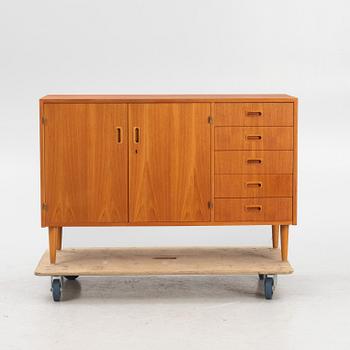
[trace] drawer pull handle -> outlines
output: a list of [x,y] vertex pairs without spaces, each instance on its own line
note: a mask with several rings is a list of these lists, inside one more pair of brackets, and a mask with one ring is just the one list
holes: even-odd
[[262,188],[262,182],[247,182],[246,185],[247,188]]
[[247,117],[248,116],[253,116],[251,117],[256,116],[262,116],[262,112],[258,111],[250,111],[246,112]]
[[245,207],[247,211],[262,211],[262,205],[246,205]]
[[136,144],[140,144],[141,132],[139,127],[134,127],[134,143]]
[[121,127],[117,127],[116,130],[116,140],[117,144],[122,144],[123,140],[122,128]]
[[247,135],[246,138],[247,140],[251,140],[255,141],[258,140],[262,140],[262,136],[260,135]]
[[249,164],[262,164],[262,159],[248,159],[247,162]]

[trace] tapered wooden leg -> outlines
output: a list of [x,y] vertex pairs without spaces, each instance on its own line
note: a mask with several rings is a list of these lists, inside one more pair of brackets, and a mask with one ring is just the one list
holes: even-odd
[[58,227],[57,242],[57,250],[61,250],[62,248],[62,227]]
[[288,259],[288,245],[289,229],[289,225],[281,225],[281,251],[282,261],[287,261]]
[[59,228],[57,227],[49,227],[49,244],[50,258],[50,262],[51,264],[55,264],[56,262],[56,253],[58,237]]
[[272,236],[273,248],[276,248],[277,250],[279,243],[279,225],[272,225]]

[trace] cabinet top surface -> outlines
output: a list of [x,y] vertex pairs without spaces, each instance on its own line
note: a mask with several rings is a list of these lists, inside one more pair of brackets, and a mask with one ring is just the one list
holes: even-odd
[[154,95],[70,95],[46,95],[39,100],[45,103],[120,103],[124,102],[128,103],[157,102],[292,102],[297,100],[296,97],[285,94],[204,94]]

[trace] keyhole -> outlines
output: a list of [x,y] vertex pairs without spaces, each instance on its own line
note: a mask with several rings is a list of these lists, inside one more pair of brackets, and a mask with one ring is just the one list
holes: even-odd
[[138,152],[137,148],[135,151],[136,155]]

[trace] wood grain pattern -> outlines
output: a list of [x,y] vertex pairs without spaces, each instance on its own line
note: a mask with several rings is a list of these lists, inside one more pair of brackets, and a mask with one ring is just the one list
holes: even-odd
[[116,143],[115,128],[120,127],[127,130],[127,109],[125,104],[97,104],[45,104],[44,112],[46,120],[45,127],[45,159],[44,164],[47,211],[45,221],[47,226],[67,226],[80,222],[86,223],[101,222],[128,222],[127,196],[128,191],[127,166],[127,140],[121,144]]
[[279,233],[280,229],[279,231],[280,226],[278,225],[272,225],[272,236],[273,248],[277,249],[279,245]]
[[215,126],[293,126],[293,103],[216,103],[215,116]]
[[214,175],[215,189],[215,198],[221,198],[230,197],[234,198],[241,197],[292,197],[293,191],[293,175],[254,175]]
[[282,261],[288,261],[288,249],[289,231],[289,226],[287,225],[281,225],[281,255]]
[[[129,151],[130,215],[130,222],[169,221],[210,221],[210,210],[207,203],[211,198],[210,165],[210,125],[207,120],[211,110],[209,104],[138,104],[129,106],[129,129],[130,147]],[[134,143],[134,128],[140,128],[140,143]]]
[[58,227],[57,240],[57,250],[61,250],[62,248],[62,227]]
[[243,221],[281,221],[292,221],[292,198],[259,198],[237,199],[222,199],[215,199],[214,205],[215,211],[214,213],[215,217],[215,221],[230,221],[234,222]]
[[[242,274],[246,275],[269,274],[291,274],[293,270],[289,263],[280,261],[280,252],[272,248],[228,248],[224,247],[208,248],[197,247],[193,248],[99,248],[65,249],[58,252],[56,265],[50,265],[47,251],[42,257],[35,271],[36,276],[61,276],[76,275],[83,276],[136,275],[229,275]],[[173,259],[165,259],[169,256]]]
[[49,237],[49,263],[51,264],[55,264],[56,260],[57,245],[59,234],[59,227],[49,227],[48,233]]
[[215,150],[293,150],[293,127],[215,127]]
[[215,151],[215,174],[293,174],[293,151]]
[[168,95],[164,94],[156,95],[145,95],[139,94],[141,95],[48,95],[41,98],[41,101],[48,103],[125,103],[167,103],[171,102],[176,103],[183,103],[190,102],[188,103],[201,102],[253,102],[292,102],[296,100],[295,97],[285,94],[186,94]]

